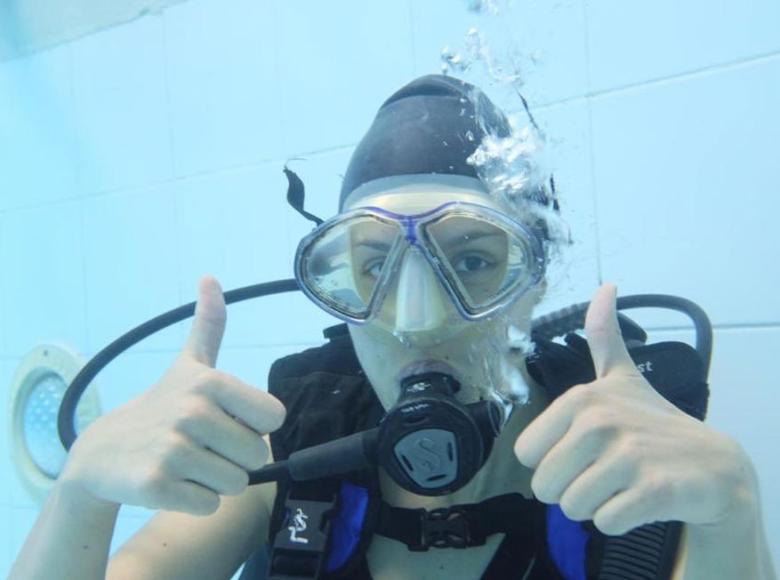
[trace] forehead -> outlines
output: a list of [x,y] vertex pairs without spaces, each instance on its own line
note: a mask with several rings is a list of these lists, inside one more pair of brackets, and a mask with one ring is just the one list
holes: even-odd
[[449,202],[460,201],[478,204],[501,211],[502,207],[493,199],[476,179],[462,180],[456,184],[420,179],[401,184],[384,182],[365,189],[360,188],[348,196],[344,204],[343,211],[369,206],[382,208],[396,213],[409,215],[423,213]]

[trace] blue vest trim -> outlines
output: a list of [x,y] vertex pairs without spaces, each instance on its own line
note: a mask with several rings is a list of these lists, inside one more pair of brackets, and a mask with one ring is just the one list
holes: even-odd
[[569,519],[565,516],[558,504],[548,506],[546,515],[547,525],[547,541],[549,553],[560,572],[566,580],[586,580],[586,548],[590,534],[583,529],[580,523]]
[[331,522],[332,535],[326,570],[332,572],[345,564],[357,548],[364,523],[368,504],[368,489],[343,481],[339,492],[340,498],[340,507],[338,512]]

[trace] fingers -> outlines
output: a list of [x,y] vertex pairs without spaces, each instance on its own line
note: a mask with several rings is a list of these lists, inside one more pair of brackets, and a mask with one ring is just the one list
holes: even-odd
[[213,368],[216,364],[217,359],[226,324],[226,309],[222,290],[217,280],[209,275],[200,279],[198,300],[196,306],[193,324],[184,350],[188,352],[198,361]]
[[247,471],[229,461],[210,450],[191,443],[182,453],[177,454],[174,464],[168,466],[168,471],[172,476],[172,480],[187,480],[201,485],[220,495],[238,495],[246,489],[249,479]]
[[262,434],[266,434],[274,431],[282,425],[285,419],[286,411],[282,403],[269,393],[253,387],[228,374],[216,371],[214,380],[207,384],[206,389],[209,396],[229,415],[242,422],[250,429]]
[[632,473],[626,464],[617,453],[608,453],[579,474],[562,494],[558,503],[566,515],[571,519],[578,521],[592,519],[596,511],[617,493],[627,488],[631,481]]
[[170,485],[164,489],[165,501],[156,502],[148,507],[155,509],[163,509],[167,511],[173,511],[205,516],[213,514],[219,508],[221,501],[218,494],[196,483],[189,481],[170,482]]
[[535,495],[539,500],[548,503],[558,503],[564,493],[573,481],[597,459],[603,449],[603,443],[599,438],[588,433],[582,434],[572,427],[569,431],[544,457],[534,473],[531,484]]
[[666,519],[653,514],[655,510],[652,506],[636,487],[617,494],[597,509],[592,519],[595,526],[604,533],[610,535],[622,535],[639,526],[656,521],[661,521]]
[[590,349],[596,373],[596,379],[602,378],[612,372],[618,371],[635,372],[635,366],[626,349],[618,323],[616,305],[616,286],[612,284],[604,284],[596,292],[587,311],[585,325],[585,332]]
[[269,456],[268,447],[261,434],[244,425],[242,420],[231,417],[219,408],[211,407],[208,412],[185,424],[182,429],[191,439],[202,447],[207,448],[247,471],[253,471],[261,468],[266,463]]

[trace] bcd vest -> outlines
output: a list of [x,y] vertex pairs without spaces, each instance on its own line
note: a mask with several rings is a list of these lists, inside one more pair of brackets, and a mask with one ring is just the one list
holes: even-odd
[[[246,564],[240,580],[319,578],[370,578],[364,555],[373,534],[391,529],[415,549],[464,547],[460,540],[478,541],[495,532],[491,525],[493,516],[520,524],[503,530],[507,534],[482,578],[487,579],[646,580],[669,579],[675,559],[682,526],[681,522],[658,522],[637,528],[622,536],[605,536],[589,522],[570,521],[558,507],[504,495],[481,503],[442,510],[397,510],[382,502],[376,470],[366,470],[335,478],[304,482],[280,481],[269,528],[270,555],[263,546]],[[269,373],[269,391],[286,405],[288,420],[270,436],[274,461],[286,460],[290,453],[376,426],[385,414],[357,359],[345,324],[326,329],[327,344],[276,360]],[[668,400],[699,420],[704,418],[709,394],[703,365],[696,351],[685,343],[665,342],[648,345],[628,343],[629,353],[650,384]],[[573,332],[565,337],[566,345],[536,338],[535,351],[526,361],[529,374],[544,388],[552,400],[574,385],[594,381],[595,375],[586,340]]]

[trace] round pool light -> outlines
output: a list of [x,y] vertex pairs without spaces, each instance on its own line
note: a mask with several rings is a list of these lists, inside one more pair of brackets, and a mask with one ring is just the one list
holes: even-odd
[[[35,500],[42,502],[61,471],[67,458],[67,453],[59,438],[57,427],[59,407],[68,386],[84,364],[84,360],[68,348],[58,345],[47,344],[38,346],[25,356],[17,369],[11,389],[11,398],[9,408],[9,440],[18,474],[25,487]],[[93,421],[100,416],[100,406],[94,384],[81,396],[76,415],[76,430],[79,434]]]

